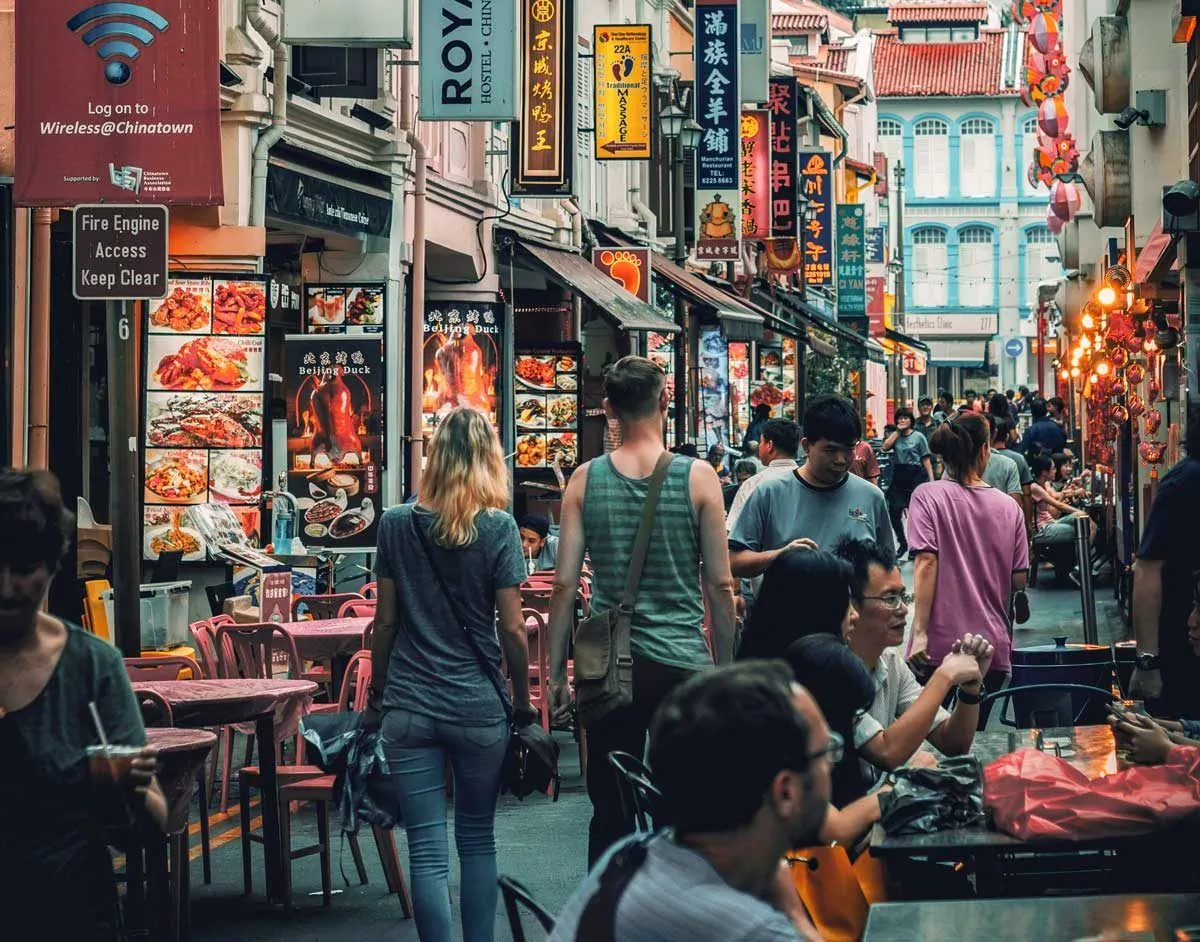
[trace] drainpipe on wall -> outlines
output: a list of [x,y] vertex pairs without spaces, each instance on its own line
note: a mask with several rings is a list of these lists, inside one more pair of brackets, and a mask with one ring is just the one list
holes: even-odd
[[424,322],[423,315],[425,305],[427,150],[415,131],[411,77],[412,66],[401,66],[400,127],[413,154],[414,163],[413,216],[413,250],[410,268],[411,288],[409,355],[410,360],[409,417],[410,427],[408,481],[410,494],[416,492],[419,485],[424,452],[423,425]]
[[[271,122],[269,127],[260,133],[253,152],[251,176],[250,210],[248,224],[253,227],[262,228],[265,224],[267,189],[268,159],[270,150],[283,136],[287,123],[287,80],[290,58],[289,51],[275,27],[264,16],[259,0],[244,0],[243,9],[246,20],[268,44],[273,52],[273,84]],[[261,272],[262,266],[261,259],[258,266]]]
[[33,468],[48,468],[49,379],[51,339],[50,320],[51,230],[53,211],[49,208],[37,208],[32,211],[32,232],[29,327],[28,342],[28,437],[26,463]]
[[[567,213],[570,218],[573,248],[583,250],[583,213],[575,197],[560,201],[560,207]],[[582,342],[582,299],[576,291],[572,293],[572,312],[571,335],[569,339],[575,342]]]

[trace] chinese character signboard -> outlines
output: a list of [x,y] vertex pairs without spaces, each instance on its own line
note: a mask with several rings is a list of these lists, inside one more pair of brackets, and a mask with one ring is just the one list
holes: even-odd
[[768,81],[770,77],[771,23],[770,0],[739,0],[740,69],[740,97],[742,102],[755,103],[766,102],[768,95]]
[[499,395],[497,381],[499,371],[503,306],[493,302],[455,301],[428,302],[424,315],[423,392],[423,431],[430,436],[436,426],[447,413],[461,406],[479,409],[489,416],[495,426],[499,427]]
[[572,35],[573,11],[571,0],[521,0],[523,30],[521,50],[520,86],[521,104],[519,120],[512,127],[513,171],[511,193],[515,195],[572,195],[572,158],[574,142],[571,126],[574,109],[572,94],[574,39]]
[[886,278],[879,276],[873,276],[865,278],[866,306],[869,325],[868,336],[874,338],[883,337],[885,333],[885,304]]
[[632,294],[645,303],[651,303],[651,264],[649,248],[629,247],[631,248],[593,248],[593,264]]
[[881,226],[867,228],[865,236],[866,262],[870,264],[885,264],[885,228]]
[[830,176],[831,156],[828,150],[799,150],[798,157],[800,191],[807,200],[812,217],[803,222],[801,235],[804,283],[808,286],[834,286],[833,258],[833,196]]
[[770,176],[771,186],[771,236],[795,238],[797,234],[798,211],[797,206],[797,174],[795,140],[798,92],[798,83],[794,77],[771,78],[769,91],[768,106],[771,122],[770,140],[771,152]]
[[837,205],[837,295],[839,320],[862,328],[861,333],[867,334],[866,313],[865,282],[864,210],[861,205]]
[[698,216],[696,258],[703,260],[735,260],[738,256],[738,228],[740,212],[740,165],[739,124],[741,112],[739,90],[739,24],[737,3],[724,0],[697,0],[695,33],[696,119],[704,130],[696,155],[696,208]]
[[516,4],[512,2],[476,5],[460,0],[428,0],[420,4],[420,48],[426,56],[420,67],[420,119],[427,121],[511,121],[517,117],[516,81],[517,77],[516,43],[508,44],[517,35]]
[[285,371],[288,491],[304,503],[297,529],[306,546],[362,550],[377,546],[377,525],[383,514],[382,491],[385,392],[382,339],[381,335],[335,336],[288,335],[285,342]]
[[748,240],[759,240],[769,237],[771,225],[771,209],[768,184],[770,161],[769,130],[769,112],[756,110],[743,112],[741,122],[741,188],[742,238]]
[[140,202],[168,205],[219,205],[223,202],[219,90],[212,81],[218,61],[220,30],[217,0],[147,0],[147,4],[105,3],[91,5],[80,0],[26,0],[16,6],[16,201],[25,206],[70,206],[83,203]]
[[651,27],[647,25],[595,26],[594,35],[594,125],[595,158],[599,160],[649,160],[652,156],[651,107]]

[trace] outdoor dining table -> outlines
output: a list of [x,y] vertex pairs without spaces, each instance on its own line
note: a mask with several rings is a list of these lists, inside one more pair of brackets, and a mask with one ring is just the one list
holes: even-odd
[[[1154,894],[1083,897],[1040,897],[1019,899],[932,901],[876,904],[870,908],[864,942],[909,942],[913,940],[974,939],[1058,942],[1101,938],[1137,942],[1173,942],[1200,938],[1200,894]],[[1175,930],[1192,927],[1193,935],[1179,937]]]
[[276,743],[295,734],[301,717],[307,712],[317,688],[316,684],[308,681],[253,679],[213,679],[207,680],[134,682],[134,691],[154,691],[170,705],[176,728],[202,728],[239,724],[252,724],[257,743],[262,784],[262,805],[267,894],[270,900],[282,900],[283,863],[281,851],[276,762]]
[[[1162,844],[1163,834],[1072,841],[1044,839],[1025,841],[996,830],[989,821],[980,825],[925,834],[890,835],[877,824],[870,837],[870,854],[886,861],[918,858],[931,861],[970,860],[975,864],[976,889],[980,896],[996,896],[1005,894],[1004,862],[1014,861],[1019,854],[1023,861],[1036,856],[1045,862],[1057,857],[1057,866],[1074,866],[1071,861],[1094,858],[1110,869],[1117,857],[1135,859],[1146,854],[1157,857],[1153,849]],[[984,766],[1002,756],[1022,748],[1038,748],[1057,756],[1092,779],[1118,771],[1114,737],[1109,726],[1083,726],[1040,730],[996,730],[977,732],[971,752]]]
[[363,648],[366,635],[373,621],[372,617],[355,617],[305,620],[282,623],[281,627],[292,637],[300,657],[305,660],[329,661],[330,667],[330,682],[334,699],[339,696],[347,667],[352,656]]

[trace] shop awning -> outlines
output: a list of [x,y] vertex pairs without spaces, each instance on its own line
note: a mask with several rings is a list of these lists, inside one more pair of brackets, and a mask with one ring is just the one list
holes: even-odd
[[741,300],[729,294],[721,288],[706,281],[701,277],[672,262],[659,253],[651,252],[651,263],[654,274],[667,280],[694,303],[705,305],[713,309],[721,323],[726,339],[733,341],[756,341],[762,339],[764,328],[764,317]]
[[954,340],[931,340],[928,345],[928,357],[931,365],[946,367],[983,368],[987,365],[989,340],[981,339],[958,339]]
[[1161,222],[1156,222],[1144,247],[1137,255],[1133,276],[1135,285],[1155,282],[1161,277],[1165,267],[1171,263],[1175,256],[1175,244],[1172,235],[1162,231]]
[[909,347],[915,350],[929,354],[930,350],[929,345],[919,339],[887,327],[885,331],[885,338],[892,341]]
[[529,258],[555,280],[585,297],[622,329],[628,331],[651,331],[667,334],[679,333],[679,327],[671,320],[661,315],[652,307],[626,291],[618,284],[576,253],[557,249],[520,239],[519,247]]

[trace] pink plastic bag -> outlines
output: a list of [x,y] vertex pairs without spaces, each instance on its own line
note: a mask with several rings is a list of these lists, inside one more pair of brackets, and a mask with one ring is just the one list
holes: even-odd
[[990,763],[984,770],[984,804],[992,810],[997,829],[1023,840],[1038,838],[1077,840],[1148,833],[1200,809],[1200,747],[1175,746],[1163,765],[1133,767],[1093,780],[1063,760],[1035,749],[1022,749]]

